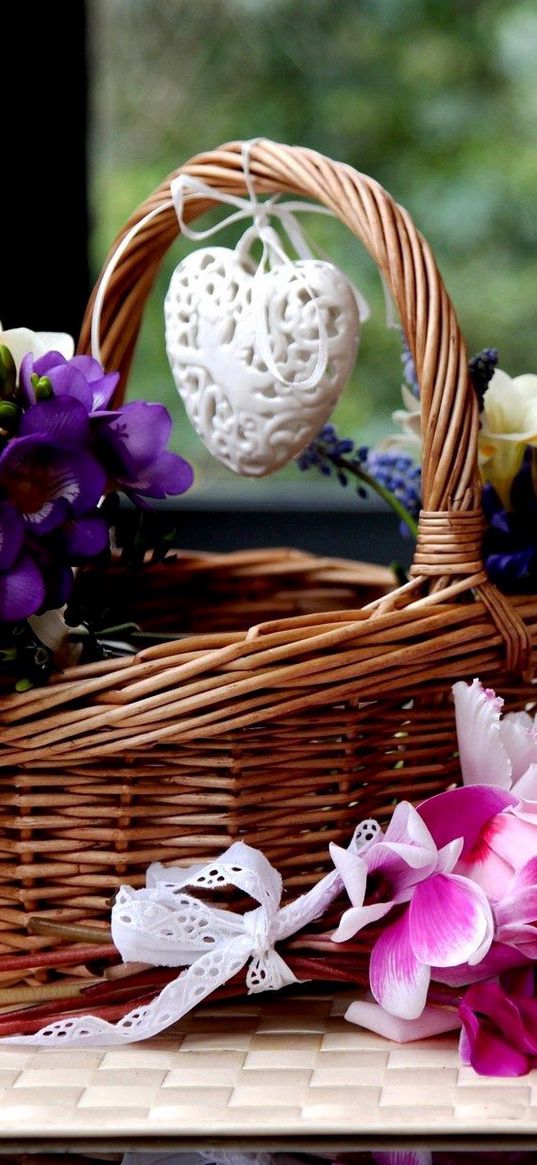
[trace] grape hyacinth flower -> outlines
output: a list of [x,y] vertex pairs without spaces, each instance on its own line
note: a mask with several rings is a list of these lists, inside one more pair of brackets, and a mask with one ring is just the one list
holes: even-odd
[[421,470],[410,456],[404,453],[369,449],[365,447],[357,448],[350,438],[340,438],[334,424],[326,424],[312,442],[302,450],[296,459],[297,466],[303,471],[315,467],[325,476],[335,475],[342,486],[347,486],[349,477],[356,479],[356,491],[361,498],[367,496],[367,490],[373,490],[392,508],[399,518],[401,532],[406,536],[408,530],[415,537],[417,533],[416,521],[421,505],[420,487],[421,483]]

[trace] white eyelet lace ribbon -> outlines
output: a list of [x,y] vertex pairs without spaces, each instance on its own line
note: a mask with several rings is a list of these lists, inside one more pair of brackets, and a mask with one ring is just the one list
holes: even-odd
[[[157,863],[149,866],[145,888],[137,890],[122,885],[112,911],[112,936],[124,962],[186,968],[148,1004],[132,1010],[115,1024],[90,1014],[56,1021],[32,1035],[7,1037],[1,1042],[46,1045],[114,1046],[152,1037],[174,1023],[248,965],[246,982],[249,993],[279,989],[298,980],[275,949],[275,945],[319,917],[343,887],[336,870],[326,875],[315,887],[290,904],[281,908],[282,879],[260,851],[238,841],[213,862],[184,869],[168,869]],[[185,886],[204,891],[221,888],[226,885],[236,886],[259,905],[243,915],[215,907],[185,891]]]

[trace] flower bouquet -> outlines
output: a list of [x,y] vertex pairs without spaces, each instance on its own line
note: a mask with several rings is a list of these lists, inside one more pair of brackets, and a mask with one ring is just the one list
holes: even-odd
[[24,327],[0,333],[0,663],[3,676],[15,676],[19,692],[48,676],[56,660],[66,664],[68,626],[64,616],[72,595],[76,569],[89,561],[102,561],[111,551],[111,495],[121,490],[140,510],[149,507],[151,500],[183,493],[193,482],[193,469],[184,459],[166,449],[172,421],[163,405],[138,400],[115,408],[111,402],[119,378],[117,373],[105,373],[98,361],[87,355],[74,355],[74,342],[64,334],[33,333]]

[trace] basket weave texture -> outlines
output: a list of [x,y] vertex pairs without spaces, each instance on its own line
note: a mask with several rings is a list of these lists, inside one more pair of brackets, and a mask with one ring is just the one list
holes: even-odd
[[[261,848],[280,871],[291,894],[305,888],[326,868],[329,841],[346,842],[358,820],[371,816],[386,820],[396,799],[419,800],[443,789],[458,777],[451,684],[475,676],[504,695],[509,710],[534,703],[532,647],[537,633],[537,597],[504,598],[486,578],[481,553],[483,521],[477,459],[478,408],[468,379],[465,343],[430,249],[407,215],[374,180],[310,150],[260,141],[250,148],[250,172],[258,194],[285,192],[313,198],[331,209],[368,249],[393,295],[415,362],[422,395],[423,447],[423,509],[410,583],[392,591],[385,570],[283,550],[222,555],[178,554],[174,564],[143,573],[135,585],[115,568],[105,581],[128,605],[128,612],[150,626],[177,628],[180,637],[127,658],[68,669],[40,691],[0,697],[0,951],[36,949],[47,940],[27,931],[29,915],[64,921],[108,921],[111,895],[122,881],[139,887],[149,861],[185,864],[215,855],[239,837]],[[113,246],[112,254],[134,225],[154,209],[155,214],[125,247],[109,282],[102,307],[101,354],[106,369],[121,369],[123,393],[144,306],[163,256],[179,231],[170,193],[171,175],[135,213]],[[180,170],[230,194],[246,194],[240,142],[194,158]],[[186,197],[185,221],[192,220],[214,205],[196,193]],[[90,351],[91,302],[78,349]]]

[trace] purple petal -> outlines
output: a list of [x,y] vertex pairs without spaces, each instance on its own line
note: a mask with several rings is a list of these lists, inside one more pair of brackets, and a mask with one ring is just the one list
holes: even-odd
[[170,414],[164,406],[157,403],[134,400],[116,411],[115,418],[108,424],[115,441],[121,441],[138,470],[142,470],[156,459],[164,449],[170,437],[172,425]]
[[102,553],[109,546],[109,529],[105,520],[98,514],[78,518],[66,524],[59,532],[63,552],[66,558],[72,561],[81,558],[93,558]]
[[413,952],[419,961],[435,967],[454,966],[469,961],[486,943],[483,956],[491,945],[493,934],[493,921],[489,905],[481,888],[465,879],[455,875],[435,874],[417,886],[409,908],[409,934]]
[[170,452],[164,451],[153,463],[140,472],[137,478],[132,484],[126,480],[120,482],[125,490],[134,500],[145,497],[160,499],[170,496],[176,496],[184,492],[191,487],[194,477],[192,466],[188,462],[178,455]]
[[7,573],[0,574],[0,621],[13,622],[25,619],[39,610],[43,603],[45,596],[45,586],[41,573],[29,555],[23,554]]
[[420,1016],[413,1020],[402,1019],[391,1014],[382,1008],[379,1004],[365,1000],[358,1000],[350,1005],[345,1015],[345,1019],[400,1044],[410,1042],[460,1028],[460,1019],[454,1010],[431,1005],[426,1005]]
[[418,812],[428,827],[439,849],[460,836],[464,837],[463,858],[474,861],[478,859],[483,830],[493,817],[508,806],[516,803],[516,799],[509,791],[496,787],[481,785],[475,785],[451,790],[433,797],[418,805]]
[[43,534],[47,533],[61,523],[67,515],[68,505],[62,491],[61,457],[65,455],[57,451],[56,463],[51,462],[55,450],[45,437],[35,434],[12,439],[0,456],[0,481],[8,497],[22,515],[26,524]]
[[471,685],[461,682],[454,684],[452,689],[454,699],[458,746],[462,776],[465,785],[477,784],[496,785],[509,789],[511,785],[512,770],[511,763],[500,737],[500,714],[504,702],[489,689],[484,689],[476,678]]
[[22,359],[19,372],[19,381],[22,392],[23,401],[27,405],[33,405],[35,402],[35,396],[33,386],[31,381],[31,377],[33,370],[33,357],[30,351]]
[[47,400],[40,401],[29,408],[23,416],[20,427],[20,435],[42,434],[46,436],[57,446],[71,448],[87,444],[89,437],[89,423],[87,411],[78,400],[67,396],[54,396]]
[[74,515],[78,516],[94,509],[97,505],[104,492],[106,484],[106,474],[104,469],[92,455],[79,449],[73,456],[65,457],[64,467],[66,480],[71,481],[72,489],[68,499]]
[[93,393],[84,376],[77,368],[72,367],[71,360],[60,366],[50,368],[47,374],[52,384],[55,396],[68,396],[78,400],[84,407],[88,414],[92,409]]
[[35,393],[31,378],[34,373],[39,377],[46,375],[48,376],[51,369],[60,367],[66,363],[65,357],[57,351],[51,350],[34,361],[32,352],[28,352],[24,357],[20,367],[19,378],[24,400],[29,405],[35,404]]
[[46,592],[45,601],[45,606],[50,609],[56,609],[63,606],[68,600],[73,590],[74,580],[71,568],[63,562],[55,561],[50,564],[48,568],[44,572]]
[[66,358],[58,351],[52,349],[36,359],[33,363],[33,371],[40,377],[45,375],[49,375],[51,369],[60,367],[67,364]]
[[0,501],[0,573],[8,570],[16,560],[21,550],[25,532],[23,519],[15,507],[8,501]]
[[43,535],[58,527],[67,518],[70,509],[75,516],[95,508],[104,490],[106,479],[104,468],[89,454],[80,448],[72,452],[57,447],[38,434],[12,439],[0,457],[0,480],[8,497],[18,509],[34,532]]
[[108,406],[120,377],[119,372],[105,373],[100,363],[89,356],[82,355],[71,358],[70,365],[81,371],[92,390],[92,402],[91,411],[93,412],[104,409]]
[[416,1019],[422,1012],[425,1005],[430,979],[430,968],[416,959],[411,946],[409,928],[409,911],[407,911],[394,923],[383,931],[374,946],[371,954],[369,972],[371,990],[378,1003],[391,1014],[404,1019]]

